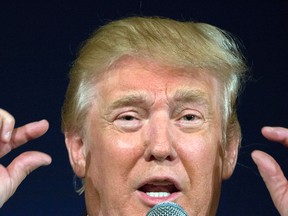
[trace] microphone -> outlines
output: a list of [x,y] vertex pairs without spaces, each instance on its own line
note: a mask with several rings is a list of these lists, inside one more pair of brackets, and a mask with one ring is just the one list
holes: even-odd
[[188,214],[182,207],[175,203],[171,202],[163,202],[156,205],[152,208],[149,211],[146,216],[188,216]]

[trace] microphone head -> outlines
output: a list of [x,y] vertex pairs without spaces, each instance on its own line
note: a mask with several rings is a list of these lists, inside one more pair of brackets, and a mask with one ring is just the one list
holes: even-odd
[[188,216],[188,215],[184,209],[180,206],[175,203],[171,202],[164,202],[156,205],[152,208],[149,211],[146,216]]

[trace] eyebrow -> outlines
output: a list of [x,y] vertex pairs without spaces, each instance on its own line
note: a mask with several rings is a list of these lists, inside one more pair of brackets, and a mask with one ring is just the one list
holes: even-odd
[[191,89],[187,88],[180,88],[182,89],[178,89],[173,96],[173,100],[177,102],[196,102],[202,104],[208,104],[208,100],[209,101],[206,93],[202,91],[198,90]]
[[185,88],[178,89],[175,93],[172,98],[173,103],[192,103],[200,105],[206,107],[209,113],[213,112],[212,111],[212,105],[208,97],[207,93],[204,92],[200,90],[187,88],[183,87]]
[[[205,92],[198,90],[187,88],[183,87],[185,88],[178,89],[172,96],[168,97],[171,104],[173,104],[177,105],[177,103],[183,104],[186,103],[192,103],[200,105],[206,107],[209,113],[212,111],[212,106],[209,102],[208,96]],[[124,94],[126,95],[121,96],[110,104],[107,108],[107,112],[109,113],[113,110],[117,109],[118,108],[130,106],[141,105],[149,103],[149,96],[144,92],[132,91],[134,92],[128,92]],[[151,104],[153,104],[153,101],[151,101]]]
[[126,106],[131,106],[137,104],[142,104],[147,102],[147,100],[148,96],[144,93],[144,94],[141,92],[128,92],[128,93],[118,99],[117,99],[110,104],[108,108],[108,112],[115,109]]

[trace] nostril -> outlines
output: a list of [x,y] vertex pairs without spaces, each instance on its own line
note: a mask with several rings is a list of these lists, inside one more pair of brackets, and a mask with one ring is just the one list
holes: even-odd
[[175,159],[177,156],[176,150],[174,148],[172,143],[166,143],[160,142],[162,143],[157,142],[159,143],[151,143],[147,145],[146,154],[145,152],[145,157],[147,161],[159,161],[161,162],[165,160],[171,161]]
[[153,160],[161,162],[165,160],[171,161],[172,160],[170,156],[171,155],[162,155],[156,154],[158,155],[152,154],[150,158],[149,159],[150,161],[154,161]]

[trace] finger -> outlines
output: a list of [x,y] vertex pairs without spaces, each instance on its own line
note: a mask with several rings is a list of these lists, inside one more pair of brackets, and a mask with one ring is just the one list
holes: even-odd
[[257,166],[260,173],[268,189],[272,199],[276,207],[280,212],[284,213],[285,210],[286,212],[286,206],[283,206],[285,200],[287,200],[288,194],[287,195],[288,184],[287,180],[284,175],[280,167],[276,161],[269,155],[261,151],[255,150],[257,151],[252,152],[252,157]]
[[13,134],[12,132],[10,143],[5,145],[1,146],[0,151],[0,158],[9,153],[12,149],[16,148],[30,140],[35,139],[42,135],[47,131],[49,127],[49,123],[45,120],[40,120],[42,121],[34,122],[30,123],[18,128],[14,129]]
[[7,143],[10,141],[11,135],[15,124],[15,120],[13,116],[11,114],[4,110],[0,108],[0,142]]
[[272,141],[279,142],[287,146],[288,146],[288,129],[281,127],[264,127],[263,126],[262,131],[263,136]]
[[15,129],[12,134],[11,141],[13,148],[15,148],[29,141],[37,138],[41,136],[46,133],[49,127],[49,124],[47,120],[42,120],[40,121],[29,123],[21,127]]
[[41,152],[31,151],[29,152],[25,152],[20,155],[17,157],[11,162],[7,168],[7,170],[11,179],[11,185],[10,196],[8,197],[12,196],[15,191],[20,184],[26,177],[29,174],[33,171],[41,166],[49,165],[50,164],[52,160],[50,156]]

